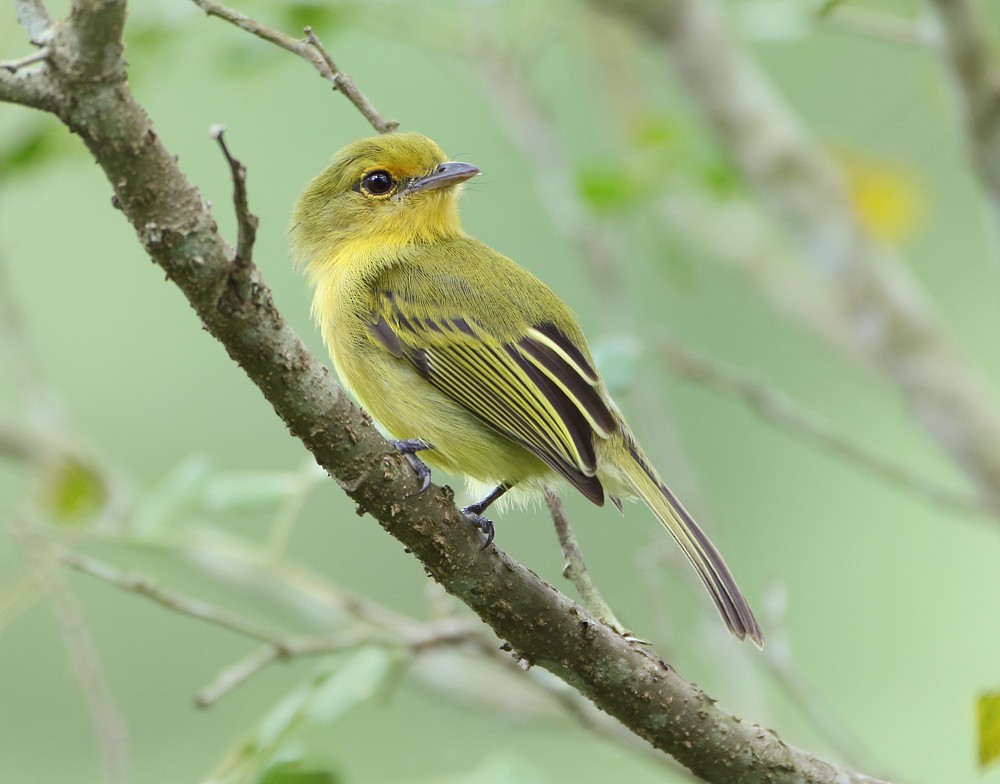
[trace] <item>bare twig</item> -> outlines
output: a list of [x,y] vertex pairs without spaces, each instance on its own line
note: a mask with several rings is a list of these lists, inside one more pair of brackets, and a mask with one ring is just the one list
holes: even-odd
[[306,60],[337,90],[345,95],[378,133],[388,133],[398,128],[398,122],[383,118],[373,105],[356,86],[349,76],[338,68],[310,27],[305,29],[305,40],[296,39],[212,0],[191,0],[209,15],[225,20],[241,29],[291,52]]
[[233,183],[233,199],[238,227],[238,233],[235,262],[244,264],[252,262],[252,254],[259,223],[259,218],[250,211],[246,186],[247,167],[239,160],[232,156],[224,138],[225,126],[217,125],[210,128],[210,134],[218,143],[230,167]]
[[883,456],[825,422],[813,413],[808,412],[779,390],[670,341],[661,343],[661,352],[673,371],[689,379],[712,387],[740,398],[763,417],[790,430],[827,450],[871,472],[874,476],[925,498],[949,510],[956,510],[966,514],[1000,516],[1000,508],[983,499],[956,491],[943,486],[932,478],[921,475]]
[[198,707],[205,708],[210,707],[247,680],[270,664],[281,658],[281,650],[275,645],[265,645],[258,648],[234,664],[227,667],[208,685],[201,689],[195,696],[195,703]]
[[591,579],[561,499],[553,490],[546,488],[545,497],[565,559],[563,576],[572,582],[585,607],[593,614],[624,636],[628,636],[628,632],[618,620],[597,587]]
[[106,563],[84,554],[63,549],[58,552],[58,558],[64,564],[78,571],[88,574],[129,592],[140,594],[173,611],[199,619],[280,648],[283,637],[268,627],[263,626],[248,618],[228,611],[198,599],[157,587],[150,579],[140,575],[129,575]]
[[49,55],[48,49],[44,48],[16,60],[0,61],[0,68],[12,73],[14,73],[21,69],[31,65],[45,61]]

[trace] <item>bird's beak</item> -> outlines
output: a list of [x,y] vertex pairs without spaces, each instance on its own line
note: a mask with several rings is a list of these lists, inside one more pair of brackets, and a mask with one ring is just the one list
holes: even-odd
[[471,164],[460,162],[446,162],[438,166],[429,174],[411,181],[399,194],[405,196],[413,193],[444,188],[461,183],[479,174],[480,170]]

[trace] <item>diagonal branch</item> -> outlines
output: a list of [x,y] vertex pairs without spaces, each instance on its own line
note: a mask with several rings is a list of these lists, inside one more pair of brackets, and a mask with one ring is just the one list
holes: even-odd
[[[70,26],[60,27],[51,47],[52,79],[60,80],[57,113],[69,128],[81,137],[110,182],[118,205],[152,259],[183,292],[202,323],[255,383],[290,430],[361,508],[371,514],[422,563],[428,574],[463,601],[515,650],[521,661],[548,669],[649,742],[707,780],[718,782],[765,780],[773,782],[873,782],[871,778],[838,767],[783,743],[775,734],[728,713],[651,652],[622,637],[497,548],[481,552],[475,531],[461,518],[448,489],[433,485],[419,496],[410,466],[378,433],[305,348],[276,308],[259,271],[249,262],[234,266],[232,249],[220,238],[211,211],[160,141],[146,113],[132,97],[121,64],[78,52],[81,42],[97,40],[107,53],[115,47],[104,38],[86,35]],[[107,81],[90,82],[82,76],[98,62]],[[80,14],[92,10],[95,4],[81,1],[74,7]]]

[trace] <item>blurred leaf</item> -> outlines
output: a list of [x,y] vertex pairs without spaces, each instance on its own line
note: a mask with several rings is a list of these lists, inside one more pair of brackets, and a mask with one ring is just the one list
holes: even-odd
[[592,164],[579,168],[576,174],[577,190],[586,203],[597,210],[607,212],[627,209],[636,203],[644,192],[644,188],[619,164]]
[[714,194],[724,196],[736,194],[742,190],[742,178],[735,166],[728,160],[721,157],[713,157],[702,166],[700,170],[701,180]]
[[838,7],[845,4],[847,0],[824,0],[816,13],[819,18],[830,16],[836,11]]
[[977,705],[977,711],[979,742],[979,760],[980,766],[985,766],[1000,758],[1000,692],[989,692],[980,695]]
[[256,751],[266,750],[275,745],[280,738],[286,733],[300,716],[311,695],[310,683],[301,683],[289,693],[273,708],[267,713],[258,726],[252,747]]
[[[300,768],[301,751],[299,739],[319,726],[333,723],[358,705],[371,698],[389,673],[394,656],[382,648],[366,647],[341,656],[331,657],[331,669],[297,686],[264,716],[250,736],[234,749],[230,750],[216,772],[206,781],[211,783],[240,784],[250,780],[246,772],[267,766],[262,776],[252,778],[256,782],[295,782],[323,784],[339,780],[324,770]],[[324,775],[330,778],[307,778]]]
[[334,671],[320,682],[307,706],[307,714],[310,721],[316,725],[332,723],[361,703],[371,698],[389,673],[394,656],[383,648],[368,647],[360,649],[338,663]]
[[678,147],[683,139],[684,133],[683,126],[672,118],[656,115],[644,115],[634,124],[631,133],[634,143],[641,148],[648,149],[661,149]]
[[42,505],[57,524],[75,524],[99,512],[105,506],[108,496],[108,491],[102,476],[90,465],[75,456],[63,454],[58,460],[43,476]]
[[347,14],[345,9],[336,7],[333,3],[311,2],[298,2],[287,4],[283,8],[283,14],[284,20],[282,26],[294,35],[304,30],[305,27],[311,27],[318,35],[321,31],[327,35],[344,26]]
[[211,469],[211,462],[203,455],[191,455],[181,461],[156,485],[139,498],[131,522],[132,531],[138,535],[148,536],[160,532],[168,521],[194,502],[202,493]]
[[19,173],[54,157],[67,149],[65,129],[55,122],[46,119],[32,124],[20,133],[12,135],[12,141],[0,150],[0,172],[5,180],[12,174]]
[[267,768],[258,780],[258,784],[335,784],[341,779],[327,770],[315,769],[305,769],[299,761],[294,762],[282,762]]

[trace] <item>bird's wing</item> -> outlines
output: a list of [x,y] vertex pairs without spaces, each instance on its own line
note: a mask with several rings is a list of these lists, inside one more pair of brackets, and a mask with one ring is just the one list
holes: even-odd
[[460,314],[421,295],[419,308],[402,295],[389,291],[378,291],[375,296],[370,332],[373,341],[398,359],[406,362],[425,380],[495,430],[526,448],[573,484],[594,503],[603,505],[604,491],[596,475],[594,437],[608,438],[617,426],[615,416],[600,390],[600,379],[581,349],[565,333],[549,322],[529,325],[504,338],[490,332],[470,313]]

